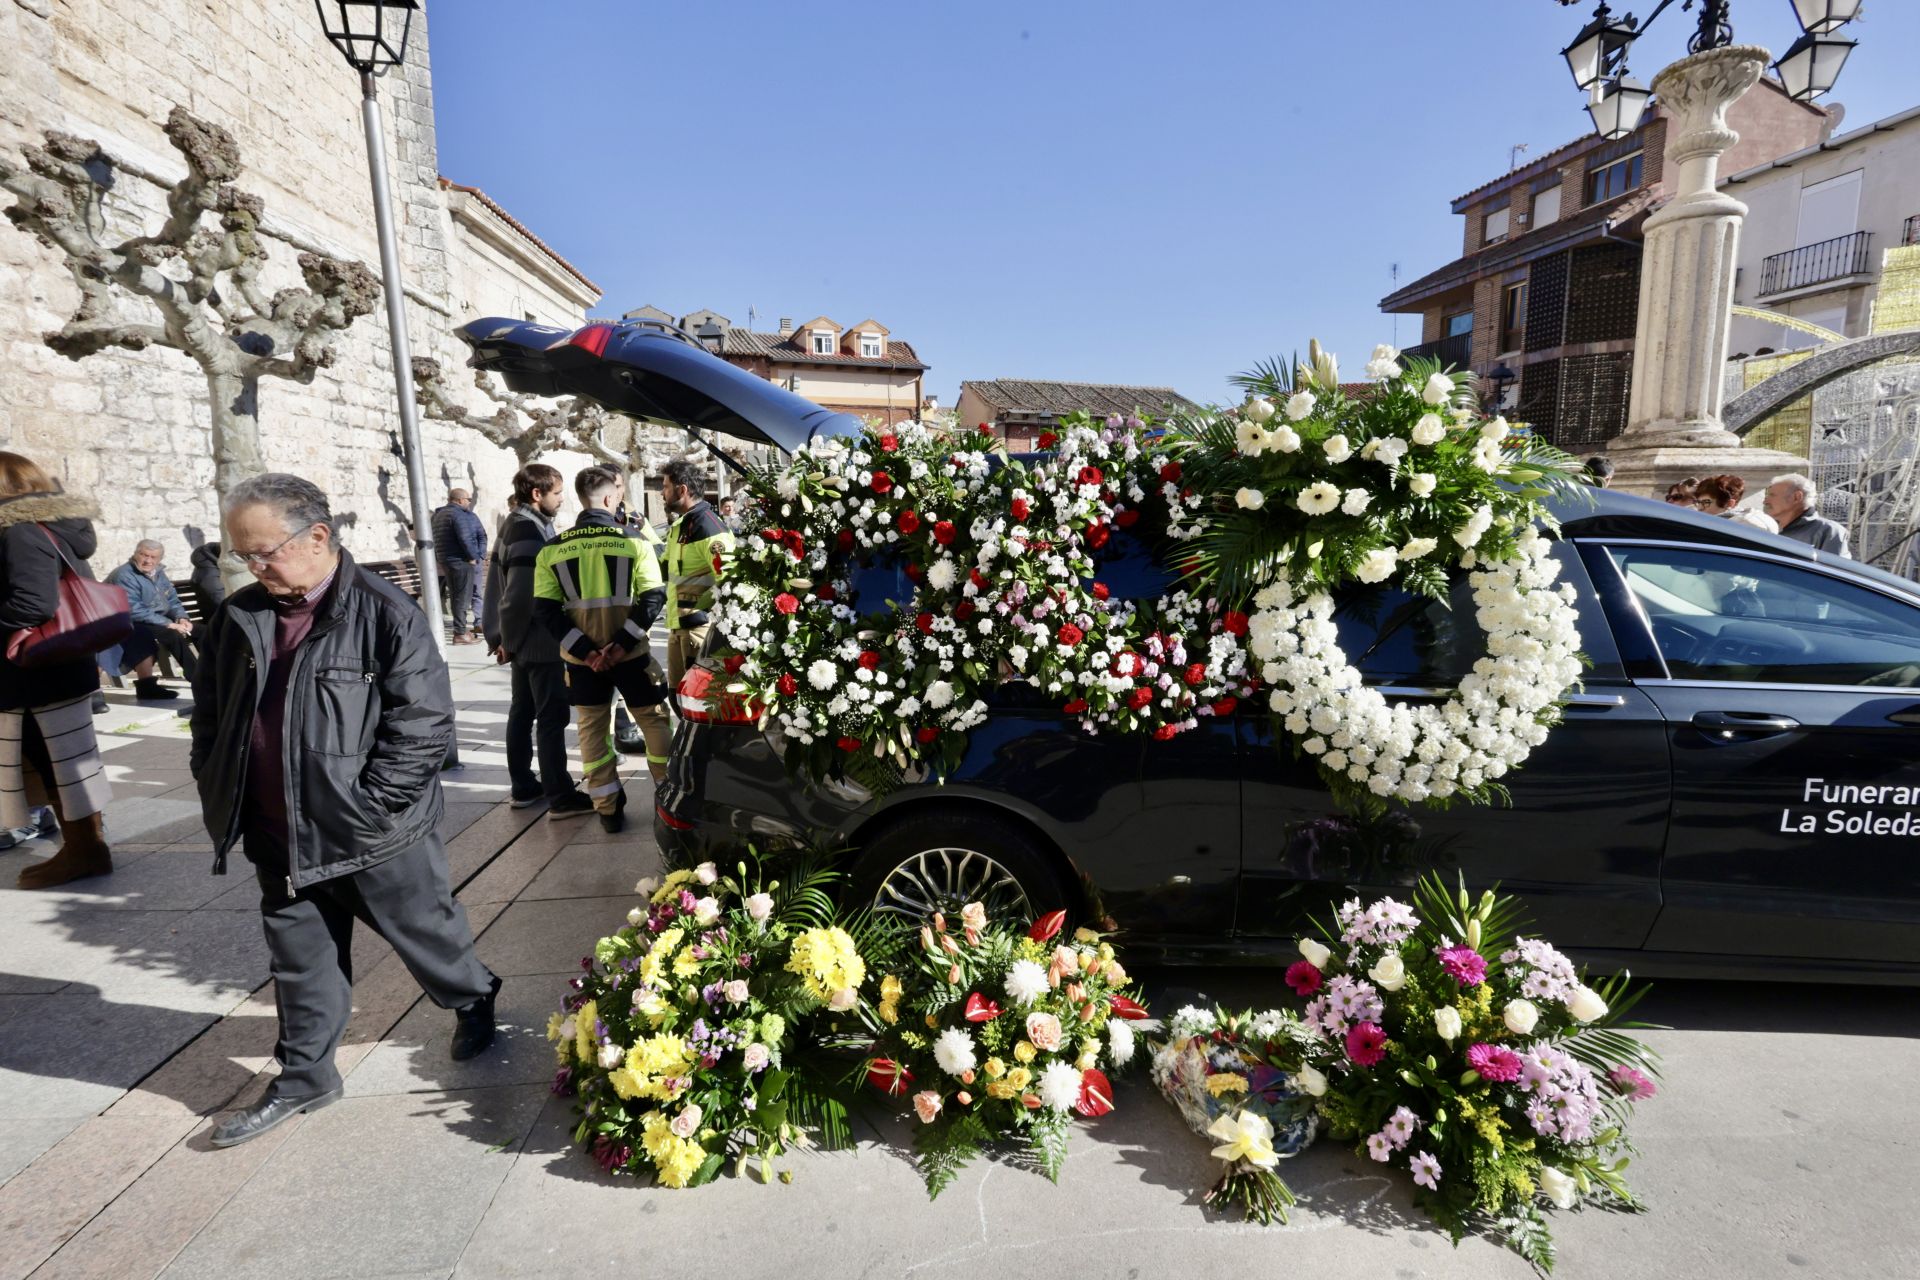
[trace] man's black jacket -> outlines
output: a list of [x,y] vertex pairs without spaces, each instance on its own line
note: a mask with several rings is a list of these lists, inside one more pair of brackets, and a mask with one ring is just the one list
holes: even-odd
[[[378,576],[361,570],[344,550],[334,582],[293,662],[287,686],[282,749],[288,813],[290,881],[297,887],[364,869],[402,851],[434,831],[444,808],[439,778],[454,727],[448,673],[418,604]],[[195,679],[190,766],[201,797],[205,824],[216,846],[215,874],[224,874],[227,853],[243,834],[247,751],[263,674],[270,663],[276,617],[266,590],[255,583],[233,594],[211,622]]]

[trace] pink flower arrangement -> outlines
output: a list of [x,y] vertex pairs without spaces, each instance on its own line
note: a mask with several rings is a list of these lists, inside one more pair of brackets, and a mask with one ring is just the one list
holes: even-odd
[[1437,957],[1444,971],[1463,987],[1473,988],[1485,981],[1487,973],[1487,963],[1484,957],[1472,948],[1464,946],[1455,946],[1438,950]]
[[[1384,1058],[1387,1035],[1382,1028],[1372,1022],[1362,1022],[1353,1026],[1346,1035],[1346,1047],[1348,1056],[1357,1066],[1370,1067],[1376,1065]],[[1514,1070],[1517,1078],[1519,1065],[1516,1057]]]
[[1507,1083],[1520,1079],[1523,1067],[1522,1059],[1511,1050],[1504,1047],[1485,1043],[1476,1043],[1467,1050],[1466,1056],[1469,1066],[1485,1080],[1500,1083]]

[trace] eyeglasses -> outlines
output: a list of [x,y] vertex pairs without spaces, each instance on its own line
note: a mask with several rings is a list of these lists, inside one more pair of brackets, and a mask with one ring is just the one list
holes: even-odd
[[244,566],[251,570],[264,569],[293,541],[311,530],[315,526],[310,524],[296,531],[274,547],[264,552],[256,553],[244,553],[237,551],[226,552],[226,558],[232,563]]

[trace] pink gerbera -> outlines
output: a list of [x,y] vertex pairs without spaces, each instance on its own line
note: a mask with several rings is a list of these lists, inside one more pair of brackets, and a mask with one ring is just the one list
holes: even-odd
[[1473,987],[1483,983],[1488,972],[1485,958],[1472,948],[1465,946],[1457,946],[1441,949],[1436,955],[1443,969],[1463,987]]
[[1504,1083],[1518,1080],[1522,1072],[1523,1062],[1519,1055],[1504,1047],[1483,1043],[1477,1043],[1468,1048],[1466,1055],[1469,1066],[1485,1080]]
[[1618,1066],[1608,1073],[1608,1078],[1618,1090],[1632,1101],[1642,1101],[1652,1097],[1657,1091],[1651,1079],[1636,1069],[1625,1066]]
[[1286,970],[1285,981],[1296,994],[1302,997],[1310,996],[1322,987],[1322,975],[1320,970],[1310,962],[1304,959],[1294,963]]
[[[1349,1058],[1357,1065],[1364,1067],[1374,1066],[1383,1059],[1387,1035],[1382,1028],[1372,1022],[1361,1022],[1350,1028],[1346,1037],[1346,1047]],[[1518,1070],[1518,1058],[1515,1062],[1516,1075]]]

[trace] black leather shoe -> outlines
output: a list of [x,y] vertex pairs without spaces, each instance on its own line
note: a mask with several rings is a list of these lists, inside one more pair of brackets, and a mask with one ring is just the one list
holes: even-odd
[[495,975],[489,995],[456,1012],[456,1029],[451,1042],[450,1055],[454,1061],[463,1061],[475,1057],[489,1046],[495,1038],[495,1002],[503,981]]
[[235,1146],[258,1137],[302,1112],[320,1109],[340,1099],[343,1089],[338,1087],[323,1093],[298,1097],[279,1096],[271,1093],[257,1106],[231,1115],[214,1127],[210,1135],[211,1146],[222,1148]]

